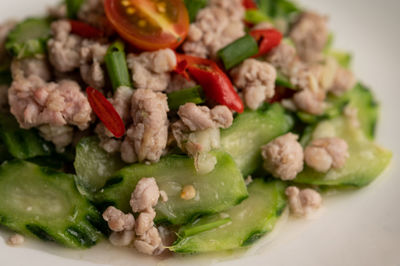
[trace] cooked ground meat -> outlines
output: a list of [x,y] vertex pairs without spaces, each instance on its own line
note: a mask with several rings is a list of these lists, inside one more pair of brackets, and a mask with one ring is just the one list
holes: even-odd
[[145,235],[154,225],[154,223],[153,221],[156,215],[155,211],[151,208],[141,213],[140,213],[136,221],[136,224],[135,229],[136,235],[141,236]]
[[181,121],[183,120],[179,120],[171,125],[171,130],[173,135],[179,148],[184,152],[196,158],[200,153],[205,153],[212,150],[220,147],[220,132],[219,128],[210,128],[205,130],[193,132]]
[[233,116],[231,111],[225,106],[217,106],[210,110],[207,106],[198,106],[193,103],[187,103],[184,105],[180,106],[178,113],[184,124],[192,131],[199,131],[211,128],[215,128],[219,127],[223,128],[227,128],[231,126],[233,121]]
[[355,86],[357,81],[352,71],[342,68],[338,68],[336,72],[334,77],[333,84],[328,89],[330,92],[337,96],[339,96],[350,90]]
[[79,10],[77,15],[78,19],[98,28],[103,30],[107,28],[108,28],[108,23],[105,15],[104,6],[104,0],[85,0]]
[[344,166],[346,161],[349,156],[348,149],[348,144],[343,139],[337,138],[322,138],[313,140],[306,148],[304,153],[305,159],[306,164],[317,171],[322,172],[326,172],[332,168],[340,168]]
[[194,81],[191,80],[189,82],[186,78],[179,74],[174,74],[174,72],[171,76],[171,81],[170,81],[166,90],[167,93],[171,93],[172,92],[177,91],[188,88],[191,88],[197,85],[196,84]]
[[325,93],[322,91],[318,92],[314,92],[310,90],[302,90],[294,95],[293,98],[293,102],[296,106],[299,109],[310,114],[317,115],[322,115],[325,109],[325,103],[324,101],[325,97]]
[[162,241],[160,235],[157,229],[158,228],[152,227],[143,235],[139,236],[139,238],[134,241],[134,245],[137,250],[142,253],[150,255],[157,253],[157,249],[161,249]]
[[245,34],[244,16],[245,10],[240,0],[212,0],[207,7],[199,11],[196,18],[196,21],[190,25],[187,41],[183,45],[183,49],[185,53],[204,58],[215,58],[217,51]]
[[104,220],[108,222],[108,225],[111,230],[115,232],[129,231],[133,230],[133,229],[135,225],[135,220],[133,215],[129,213],[127,214],[124,213],[118,209],[112,206],[109,206],[104,212],[102,216]]
[[237,87],[243,90],[243,95],[245,103],[250,109],[256,110],[266,100],[273,97],[275,93],[275,82],[277,74],[276,70],[273,66],[266,62],[262,62],[258,60],[254,59],[247,59],[239,66],[232,70],[231,75],[233,77],[234,83]]
[[150,255],[157,253],[157,250],[162,250],[162,243],[160,235],[153,221],[156,215],[156,214],[153,208],[157,203],[160,195],[160,191],[154,178],[142,178],[138,183],[131,197],[130,204],[132,208],[133,212],[140,212],[140,213],[136,222],[135,232],[138,237],[135,241],[134,244],[137,250],[142,253]]
[[157,162],[160,158],[164,149],[166,148],[168,136],[168,128],[169,124],[167,114],[168,110],[168,105],[166,95],[161,93],[157,93],[147,89],[138,89],[133,93],[131,105],[132,106],[131,113],[133,123],[127,132],[127,136],[122,144],[121,151],[122,159],[127,162],[134,162],[138,160],[141,162],[147,160],[153,162]]
[[10,236],[7,241],[7,244],[11,246],[18,246],[23,244],[25,240],[23,236],[19,234],[15,234],[11,236]]
[[292,46],[283,42],[280,45],[271,50],[272,51],[268,53],[266,60],[272,64],[275,67],[281,71],[284,75],[289,76],[290,76],[291,72],[291,68],[294,61],[298,59],[295,48]]
[[101,65],[104,63],[104,58],[107,52],[108,46],[94,41],[88,40],[83,40],[82,45],[80,49],[80,70],[82,78],[85,82],[87,84],[95,88],[100,89],[104,87],[105,83],[105,74],[103,69]]
[[60,4],[49,6],[47,9],[47,13],[51,18],[58,19],[63,19],[67,18],[67,7],[65,3],[60,3]]
[[71,33],[71,28],[70,23],[66,20],[60,20],[52,23],[53,38],[48,41],[49,62],[54,66],[57,71],[62,73],[66,72],[70,72],[80,67],[81,76],[85,83],[95,88],[100,89],[104,87],[105,83],[105,74],[102,65],[104,62],[104,58],[107,51],[108,45],[91,40],[85,39]]
[[129,246],[134,240],[135,238],[135,232],[133,231],[123,231],[121,232],[112,232],[109,238],[110,243],[114,246],[121,247]]
[[41,136],[46,140],[52,142],[55,146],[57,151],[59,152],[63,152],[65,147],[72,143],[74,135],[74,131],[72,127],[70,126],[60,126],[52,125],[46,124],[48,125],[43,125],[38,128]]
[[262,155],[264,159],[264,168],[271,173],[274,177],[279,178],[283,180],[291,180],[295,179],[296,175],[303,170],[303,162],[304,158],[303,149],[298,141],[298,136],[291,133],[287,133],[287,134],[277,138],[272,141],[266,145],[262,147]]
[[298,54],[303,61],[308,62],[313,62],[317,61],[321,58],[321,54],[328,40],[329,30],[327,26],[327,18],[316,13],[310,12],[305,12],[301,14],[292,28],[290,33],[290,37],[293,41],[296,47]]
[[11,70],[13,78],[13,80],[15,80],[27,78],[32,75],[40,77],[41,79],[45,81],[49,81],[51,79],[51,75],[50,71],[49,66],[45,58],[26,58],[24,59],[19,59],[21,60],[15,59],[13,60],[11,66]]
[[175,54],[173,50],[169,49],[165,49],[152,52],[145,52],[138,55],[130,54],[128,55],[127,60],[128,65],[132,72],[132,77],[135,88],[140,89],[147,89],[155,91],[162,91],[166,90],[171,79],[171,72],[175,69],[177,62]]
[[320,194],[316,191],[312,189],[303,189],[301,190],[295,186],[291,186],[286,189],[286,194],[288,198],[290,211],[293,216],[303,217],[309,215],[313,211],[317,209],[321,206],[322,202],[322,198]]
[[133,212],[143,212],[151,209],[157,204],[159,197],[159,189],[156,182],[154,178],[142,178],[137,184],[135,189],[131,196],[130,204],[132,208]]
[[293,102],[298,109],[305,112],[316,115],[322,114],[325,106],[324,102],[326,95],[326,91],[320,88],[317,78],[315,75],[315,69],[310,68],[308,65],[300,61],[296,54],[295,48],[285,43],[281,43],[278,47],[274,48],[268,55],[267,60],[280,71],[289,78],[291,83],[302,90],[294,95]]
[[8,94],[11,112],[17,119],[21,127],[27,129],[34,127],[48,124],[57,126],[70,125],[78,126],[82,130],[88,128],[91,117],[91,108],[85,95],[81,92],[80,87],[76,82],[68,80],[64,80],[59,83],[47,83],[37,76],[31,76],[25,79],[14,80]]
[[52,23],[51,28],[52,28],[53,38],[48,41],[48,48],[49,60],[51,64],[55,67],[55,69],[61,72],[69,72],[79,67],[80,65],[80,50],[82,38],[76,35],[71,34],[71,28],[70,23],[66,20],[59,20]]

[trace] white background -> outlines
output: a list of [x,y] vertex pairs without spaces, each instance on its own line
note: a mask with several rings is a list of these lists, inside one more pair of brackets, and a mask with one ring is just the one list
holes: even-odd
[[[23,247],[11,248],[5,245],[5,240],[10,232],[0,229],[0,266],[39,265],[43,266],[74,265],[84,266],[93,265],[140,265],[175,265],[180,264],[201,265],[217,263],[219,265],[264,265],[351,266],[400,265],[400,173],[398,163],[400,151],[400,121],[399,117],[400,95],[400,18],[398,14],[400,10],[400,0],[302,0],[304,4],[330,16],[331,26],[335,33],[337,46],[350,50],[355,54],[354,68],[358,77],[373,88],[382,104],[382,111],[378,131],[379,142],[394,152],[394,158],[388,171],[369,187],[355,192],[327,198],[322,211],[313,220],[289,221],[278,226],[278,230],[245,254],[237,253],[228,255],[223,258],[216,256],[211,257],[197,256],[193,258],[165,259],[156,261],[136,254],[130,250],[119,251],[104,244],[87,251],[68,250],[51,244],[44,244],[29,238]],[[0,0],[0,21],[13,17],[20,17],[44,13],[47,4],[57,2],[50,0]]]

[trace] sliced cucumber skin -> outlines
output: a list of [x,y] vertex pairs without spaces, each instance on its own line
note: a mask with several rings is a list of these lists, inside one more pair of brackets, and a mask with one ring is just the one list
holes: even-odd
[[350,121],[343,117],[338,117],[333,119],[320,122],[313,131],[311,139],[326,137],[338,137],[344,139],[349,146],[349,152],[350,156],[347,160],[343,168],[330,170],[326,173],[320,173],[308,167],[295,178],[294,182],[299,183],[322,186],[349,187],[362,187],[371,183],[374,179],[378,177],[391,161],[392,153],[389,151],[377,145],[367,138],[360,128],[355,128],[351,126]]
[[[233,206],[238,204],[248,196],[247,189],[241,174],[235,163],[229,154],[221,151],[215,151],[211,153],[217,158],[217,163],[213,171],[205,175],[200,175],[196,172],[193,159],[184,156],[172,155],[162,158],[158,163],[150,165],[142,164],[135,164],[122,169],[114,177],[109,180],[104,188],[95,196],[96,200],[103,208],[109,205],[114,205],[118,208],[126,212],[132,211],[129,205],[130,197],[140,179],[144,177],[154,177],[160,189],[166,192],[168,196],[168,202],[159,201],[155,208],[157,213],[156,219],[156,223],[166,222],[174,224],[183,224],[192,220],[201,215],[215,213],[228,209]],[[196,197],[191,200],[184,200],[179,196],[184,185],[193,185],[196,191]]]
[[229,128],[221,131],[221,145],[222,149],[231,154],[244,176],[250,175],[262,165],[261,147],[275,138],[288,132],[293,127],[293,119],[285,113],[283,107],[278,104],[267,105],[267,104],[256,111],[247,110],[243,113],[238,115],[234,120],[233,125]]
[[321,118],[333,118],[343,113],[344,107],[348,106],[355,107],[358,112],[357,116],[360,123],[362,129],[367,137],[372,140],[375,136],[375,131],[377,122],[379,115],[380,110],[380,106],[374,95],[368,87],[361,83],[358,83],[354,88],[346,93],[342,97],[337,97],[330,95],[327,100],[328,104],[331,106],[328,110],[326,115]]
[[376,99],[371,90],[361,83],[358,83],[353,90],[349,92],[348,96],[349,98],[350,106],[357,108],[358,112],[358,118],[360,122],[362,128],[364,132],[369,139],[374,139],[375,135],[375,131],[380,110],[380,106]]
[[9,34],[6,41],[5,46],[6,48],[11,54],[19,59],[33,56],[46,53],[47,45],[47,41],[51,35],[50,20],[46,18],[28,18],[17,25]]
[[[187,237],[179,238],[169,250],[179,253],[198,253],[230,250],[249,245],[267,233],[273,230],[275,224],[286,205],[285,188],[285,184],[279,181],[267,182],[260,179],[256,179],[248,186],[249,197],[240,204],[225,212],[226,216],[231,218],[232,222],[221,227]],[[216,219],[216,215],[200,218],[200,223],[206,223],[208,219],[211,221]]]
[[15,160],[3,163],[0,167],[0,224],[25,235],[37,237],[46,240],[53,240],[68,247],[75,248],[86,248],[94,245],[100,240],[102,235],[100,231],[93,226],[101,224],[101,218],[99,213],[78,191],[75,186],[73,176],[67,174],[54,171],[47,168],[40,167],[32,163],[20,160]]
[[109,154],[99,146],[100,140],[95,136],[83,138],[78,144],[76,148],[76,154],[74,164],[76,173],[75,180],[80,192],[89,197],[96,192],[103,188],[109,177],[126,165],[122,161],[119,154]]
[[39,156],[50,156],[53,151],[53,146],[40,137],[38,133],[35,129],[25,130],[20,128],[17,122],[13,116],[9,114],[0,114],[0,136],[9,153],[15,158],[20,159],[26,159],[33,158]]

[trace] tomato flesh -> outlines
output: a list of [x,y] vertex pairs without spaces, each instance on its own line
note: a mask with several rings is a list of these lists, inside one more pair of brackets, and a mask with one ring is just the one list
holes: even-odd
[[186,37],[189,29],[189,18],[187,10],[183,0],[105,0],[105,10],[108,19],[118,33],[127,41],[139,49],[148,51],[166,48],[170,48],[174,49],[180,45]]

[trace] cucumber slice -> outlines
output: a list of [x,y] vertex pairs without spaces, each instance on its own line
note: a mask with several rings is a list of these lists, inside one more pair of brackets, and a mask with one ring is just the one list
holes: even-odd
[[349,98],[350,106],[357,108],[358,112],[358,118],[360,122],[363,131],[369,139],[374,139],[376,126],[379,114],[379,110],[380,108],[379,104],[376,100],[370,89],[363,85],[364,84],[358,83],[354,89],[350,91],[348,96]]
[[35,157],[40,156],[48,156],[52,154],[52,145],[42,139],[34,129],[28,130],[21,129],[13,116],[9,114],[0,114],[0,136],[3,142],[12,156],[19,159],[26,159]]
[[46,168],[42,168],[32,163],[19,160],[3,163],[0,167],[0,224],[25,235],[34,236],[44,240],[53,240],[68,247],[79,248],[83,248],[93,246],[101,237],[101,233],[92,225],[100,223],[101,218],[98,212],[84,197],[80,195],[75,186],[73,176],[53,171]]
[[75,179],[79,190],[86,195],[90,195],[100,190],[105,184],[110,176],[126,165],[121,160],[119,154],[109,154],[99,146],[100,140],[95,136],[83,138],[76,147],[76,155],[74,164],[76,175]]
[[50,20],[46,18],[28,18],[17,25],[9,34],[6,41],[5,46],[8,51],[14,56],[20,59],[22,58],[31,57],[40,54],[45,54],[47,45],[47,41],[51,35]]
[[[184,156],[172,155],[162,158],[158,163],[150,165],[142,164],[135,164],[124,168],[108,181],[105,187],[97,194],[96,198],[98,202],[102,203],[103,207],[107,205],[113,205],[128,213],[131,209],[129,205],[130,196],[139,180],[144,177],[154,177],[160,189],[166,192],[168,196],[168,202],[163,202],[159,201],[155,208],[157,213],[156,222],[169,222],[173,224],[184,224],[201,215],[220,212],[240,203],[244,199],[248,196],[246,186],[239,170],[230,155],[220,151],[215,151],[210,153],[216,157],[217,163],[213,171],[204,175],[200,175],[196,172],[193,159]],[[191,200],[184,200],[179,196],[184,185],[193,185],[196,191],[196,197]]]
[[290,116],[286,115],[284,109],[278,104],[269,105],[267,104],[255,112],[247,110],[236,117],[231,127],[221,131],[221,146],[227,153],[231,154],[244,176],[251,174],[262,165],[261,151],[261,147],[269,142],[273,139],[288,132],[293,127],[293,121]]
[[329,56],[331,56],[336,59],[336,60],[340,66],[344,68],[349,69],[351,68],[352,59],[352,55],[351,53],[339,50],[331,50],[326,54]]
[[379,114],[379,104],[376,100],[371,90],[361,83],[358,83],[354,88],[342,96],[341,97],[337,97],[330,95],[327,100],[327,101],[330,106],[326,113],[325,118],[333,118],[341,114],[345,106],[349,105],[356,108],[358,111],[358,117],[361,127],[363,131],[369,139],[374,139],[376,126]]
[[327,137],[338,137],[344,139],[348,144],[350,157],[348,158],[344,167],[339,169],[332,169],[325,174],[317,172],[308,167],[296,177],[295,182],[300,183],[323,186],[363,187],[369,184],[384,170],[391,161],[392,153],[387,150],[382,148],[375,144],[365,136],[361,129],[352,127],[347,119],[343,117],[337,117],[337,118],[320,122],[316,127],[312,134],[312,139]]
[[[180,236],[170,249],[175,252],[182,253],[195,253],[228,250],[250,245],[268,232],[272,231],[277,220],[286,206],[285,192],[285,183],[278,181],[268,183],[259,179],[250,184],[248,188],[249,194],[249,198],[244,201],[239,205],[234,207],[226,212],[225,216],[231,219],[231,222],[222,226],[190,236]],[[189,230],[192,227],[196,228],[200,224],[212,224],[219,220],[223,220],[220,214],[213,215],[201,218],[193,223],[183,227],[180,232]]]
[[0,163],[1,163],[7,160],[12,159],[12,157],[8,151],[7,147],[5,145],[0,138]]

